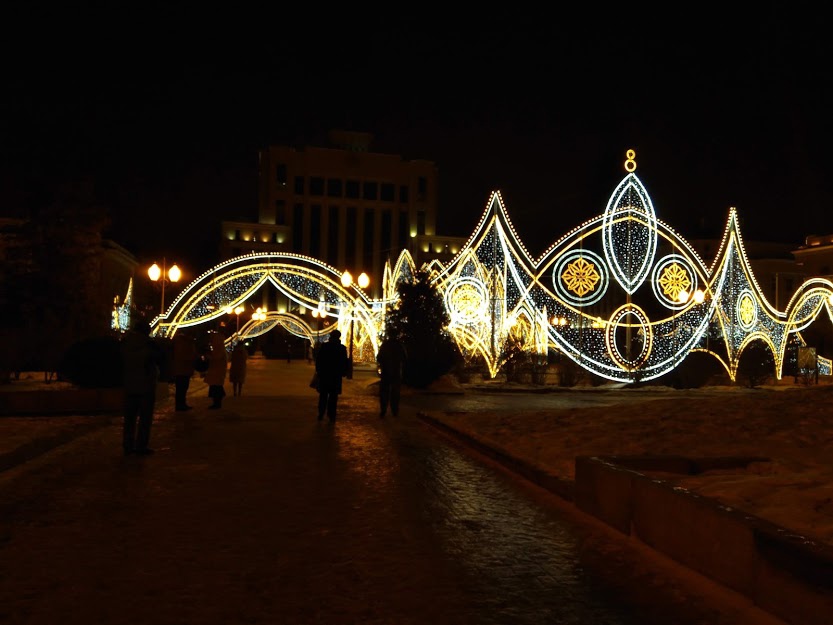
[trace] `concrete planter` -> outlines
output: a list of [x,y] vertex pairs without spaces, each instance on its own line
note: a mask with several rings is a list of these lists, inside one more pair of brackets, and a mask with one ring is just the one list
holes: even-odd
[[672,483],[643,474],[639,470],[688,473],[710,464],[726,467],[734,460],[738,467],[747,464],[755,458],[719,459],[656,458],[578,457],[575,466],[575,502],[578,508],[686,566],[746,596],[761,608],[787,621],[811,625],[829,625],[833,609],[833,550],[830,546],[792,533],[765,520],[725,506],[713,499],[676,487]]

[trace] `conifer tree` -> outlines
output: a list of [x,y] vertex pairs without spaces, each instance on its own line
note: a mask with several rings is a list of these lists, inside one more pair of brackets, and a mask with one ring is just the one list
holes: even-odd
[[387,336],[397,336],[405,347],[407,355],[404,371],[403,382],[412,387],[423,388],[450,370],[461,355],[447,329],[449,318],[441,294],[431,282],[430,275],[424,271],[418,271],[413,279],[400,282],[397,287],[398,298],[396,304],[387,313],[385,332]]

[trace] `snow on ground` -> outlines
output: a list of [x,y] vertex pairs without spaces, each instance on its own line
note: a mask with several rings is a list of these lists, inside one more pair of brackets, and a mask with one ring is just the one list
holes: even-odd
[[[443,413],[442,420],[487,443],[529,461],[562,478],[574,479],[574,457],[582,455],[678,455],[694,457],[759,456],[769,460],[754,463],[745,469],[716,470],[693,476],[662,474],[661,478],[740,510],[768,520],[804,536],[833,545],[833,383],[815,386],[793,385],[756,388],[728,387],[645,393],[646,401],[631,398],[629,403],[561,410],[529,411],[520,406],[517,411],[486,413]],[[623,392],[638,395],[638,389]]]

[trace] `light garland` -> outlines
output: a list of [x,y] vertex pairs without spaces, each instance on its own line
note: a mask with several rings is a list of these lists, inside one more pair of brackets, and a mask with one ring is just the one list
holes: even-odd
[[[804,344],[801,332],[824,311],[833,322],[833,283],[819,279],[808,280],[791,299],[785,311],[776,311],[761,293],[743,246],[735,208],[731,208],[718,253],[708,268],[684,237],[656,217],[649,194],[635,172],[635,152],[627,151],[626,175],[613,191],[603,214],[573,228],[533,261],[511,223],[499,191],[492,192],[473,234],[447,265],[435,260],[422,266],[442,296],[450,318],[448,329],[467,361],[482,360],[493,378],[505,361],[504,344],[508,339],[539,358],[554,348],[597,376],[620,382],[648,381],[674,370],[691,351],[712,354],[734,380],[742,351],[754,340],[762,340],[774,354],[776,376],[780,379],[789,342]],[[355,322],[356,360],[374,360],[387,309],[396,303],[398,283],[413,280],[418,268],[406,249],[393,264],[386,262],[380,299],[370,300],[360,288],[341,286],[341,271],[318,260],[292,253],[253,253],[225,261],[196,278],[153,323],[156,332],[170,337],[180,328],[212,321],[246,300],[268,283],[304,310],[323,305],[337,321],[327,331]],[[236,340],[260,335],[280,325],[294,335],[313,341],[315,333],[305,319],[293,312],[269,313],[265,319],[252,320],[243,325]],[[820,358],[820,372],[830,375],[831,361]]]

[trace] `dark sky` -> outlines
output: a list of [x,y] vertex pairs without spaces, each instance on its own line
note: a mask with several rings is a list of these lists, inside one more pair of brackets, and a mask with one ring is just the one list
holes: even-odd
[[649,14],[630,8],[610,15],[594,4],[585,14],[485,15],[477,23],[461,20],[434,25],[435,15],[417,19],[406,11],[373,19],[348,18],[322,10],[313,15],[250,14],[241,24],[231,19],[207,26],[154,16],[100,16],[91,22],[72,12],[66,28],[44,29],[30,20],[9,21],[0,144],[4,214],[43,200],[59,182],[94,179],[97,197],[110,207],[113,223],[110,235],[144,260],[164,256],[205,269],[215,258],[221,218],[255,220],[257,148],[273,143],[322,143],[331,127],[373,132],[374,150],[436,161],[440,177],[440,234],[469,235],[493,190],[501,190],[515,226],[535,258],[572,226],[603,212],[608,197],[622,176],[625,149],[636,149],[639,175],[652,197],[658,216],[689,238],[721,234],[731,205],[738,208],[745,237],[801,244],[808,233],[832,233],[833,54],[822,18],[797,4],[756,3],[756,13],[726,14],[721,5],[697,6],[698,13]]

